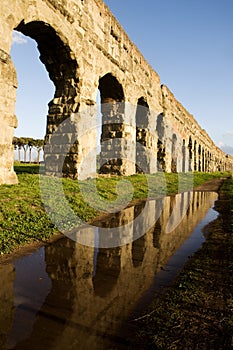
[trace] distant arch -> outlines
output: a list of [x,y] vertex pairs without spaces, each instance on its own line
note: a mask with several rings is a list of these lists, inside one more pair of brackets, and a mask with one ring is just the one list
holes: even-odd
[[185,172],[186,170],[186,146],[185,139],[183,139],[182,150],[182,172]]
[[197,142],[195,139],[194,144],[194,171],[197,171],[198,170],[197,159]]
[[172,136],[172,140],[171,157],[171,172],[176,173],[177,171],[177,136],[174,132]]
[[164,116],[162,112],[157,118],[157,122],[156,129],[158,137],[157,146],[157,165],[158,171],[165,171],[166,166],[165,161],[166,151],[164,143],[165,133],[165,129]]
[[124,137],[124,114],[125,108],[123,103],[125,99],[124,94],[123,87],[115,76],[110,73],[108,73],[99,79],[99,87],[101,103],[102,123],[101,143],[100,166],[100,173],[108,173],[120,175],[122,174],[123,163],[121,150],[117,145],[117,139]]
[[[136,115],[136,147],[136,173],[142,173],[144,172],[149,173],[149,166],[146,151],[145,153],[145,148],[148,147],[148,143],[149,133],[148,129],[149,121],[149,115],[150,113],[148,104],[145,97],[140,97],[138,100],[137,104]],[[140,147],[140,145],[138,144],[140,144],[145,147]]]
[[194,169],[192,169],[193,153],[193,148],[192,150],[193,146],[192,138],[190,135],[189,140],[188,146],[189,158],[188,171],[192,171]]
[[202,148],[200,144],[199,143],[198,152],[198,171],[202,171]]
[[124,100],[124,93],[122,85],[120,83],[116,77],[111,73],[107,73],[107,74],[100,78],[99,81],[99,88],[101,96],[101,104],[108,103],[112,103],[123,102]]

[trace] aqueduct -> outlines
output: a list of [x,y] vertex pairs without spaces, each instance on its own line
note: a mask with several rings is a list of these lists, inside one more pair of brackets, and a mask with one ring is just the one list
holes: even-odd
[[[213,142],[205,131],[200,127],[196,121],[176,99],[166,86],[161,85],[159,76],[145,60],[140,52],[130,40],[120,25],[102,0],[2,0],[0,15],[1,30],[0,39],[0,123],[1,127],[0,140],[0,184],[17,184],[17,177],[13,169],[14,158],[12,141],[17,122],[15,111],[17,80],[16,72],[10,56],[13,30],[16,30],[36,40],[41,60],[44,64],[55,87],[55,95],[48,108],[45,155],[45,167],[47,174],[58,174],[62,171],[63,175],[75,178],[86,177],[95,172],[95,162],[92,150],[96,139],[96,115],[93,111],[96,104],[96,94],[100,91],[102,107],[102,127],[101,172],[129,175],[139,171],[153,173],[162,170],[169,172],[209,171],[233,169],[233,158],[224,154]],[[85,156],[89,160],[84,165]]]

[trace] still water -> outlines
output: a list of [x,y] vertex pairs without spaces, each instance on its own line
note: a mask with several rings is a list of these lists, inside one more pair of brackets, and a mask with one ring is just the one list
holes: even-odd
[[[215,219],[218,214],[212,208],[217,197],[217,193],[201,192],[186,192],[178,195],[150,201],[145,212],[145,203],[130,207],[95,224],[100,227],[92,227],[96,243],[95,247],[85,246],[65,237],[50,245],[45,246],[33,253],[8,264],[0,265],[0,349],[44,350],[51,349],[57,350],[122,349],[127,348],[122,330],[122,324],[128,325],[126,321],[143,313],[143,309],[152,299],[157,291],[169,284],[187,259],[204,241],[202,229],[207,223]],[[126,225],[128,232],[123,232],[134,238],[131,243],[111,248],[100,248],[101,232],[102,228],[123,226]],[[143,213],[143,219],[138,223],[134,218]],[[149,228],[145,234],[141,235],[145,227]],[[162,203],[162,209],[158,217],[157,213]]]

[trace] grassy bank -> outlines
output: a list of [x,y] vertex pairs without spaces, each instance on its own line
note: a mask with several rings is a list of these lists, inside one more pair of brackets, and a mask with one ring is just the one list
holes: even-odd
[[[193,186],[197,186],[214,177],[220,177],[227,174],[219,173],[213,173],[209,174],[199,173],[195,173],[193,179],[189,175],[167,174],[158,174],[146,176],[142,175],[135,175],[126,178],[118,177],[98,177],[96,186],[98,195],[95,195],[95,180],[90,180],[79,182],[68,179],[63,179],[63,187],[66,198],[74,211],[83,221],[89,221],[95,217],[102,214],[102,207],[110,206],[116,204],[118,197],[119,202],[124,201],[124,197],[128,194],[131,199],[134,200],[155,196],[159,194],[169,194],[176,193],[180,190],[190,189]],[[4,185],[0,187],[0,254],[3,255],[11,252],[20,245],[35,241],[44,241],[51,237],[57,230],[46,213],[44,207],[41,197],[39,182],[39,167],[36,165],[19,165],[14,168],[18,174],[19,184],[11,186]],[[117,192],[117,185],[121,180],[130,181],[133,189],[132,197],[128,191],[130,188],[129,183],[123,182],[122,184],[123,192]],[[93,203],[93,199],[95,202],[95,209],[88,202]]]
[[219,199],[216,203],[216,208],[220,214],[219,218],[207,227],[208,237],[202,248],[191,257],[172,287],[159,296],[155,296],[154,302],[145,313],[144,317],[132,323],[137,330],[137,337],[131,340],[132,348],[143,349],[157,349],[161,350],[190,349],[205,349],[218,350],[223,349],[227,350],[233,349],[233,218],[233,183],[232,178],[228,178],[224,183],[220,190]]

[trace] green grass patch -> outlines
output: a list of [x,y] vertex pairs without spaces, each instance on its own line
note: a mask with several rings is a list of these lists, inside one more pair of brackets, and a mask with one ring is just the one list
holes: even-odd
[[[86,222],[105,212],[111,207],[116,207],[117,205],[126,204],[130,201],[161,195],[176,193],[180,190],[187,190],[208,180],[214,177],[220,177],[228,174],[224,173],[210,173],[212,174],[194,173],[193,181],[190,181],[190,174],[171,174],[158,173],[158,174],[145,176],[141,174],[128,177],[100,177],[96,180],[92,179],[84,181],[77,181],[69,179],[62,179],[63,187],[65,198],[76,215],[82,220]],[[0,186],[0,255],[12,252],[19,245],[35,241],[42,241],[51,237],[57,230],[47,214],[45,210],[41,195],[39,183],[39,165],[33,165],[24,164],[15,166],[15,170],[18,174],[19,184],[10,186],[4,185]],[[64,203],[58,200],[56,203],[48,202],[55,207],[67,230],[73,223],[65,209]],[[53,194],[57,193],[56,179],[52,179],[49,183],[46,194],[49,202],[53,200]],[[177,180],[181,180],[179,186]]]

